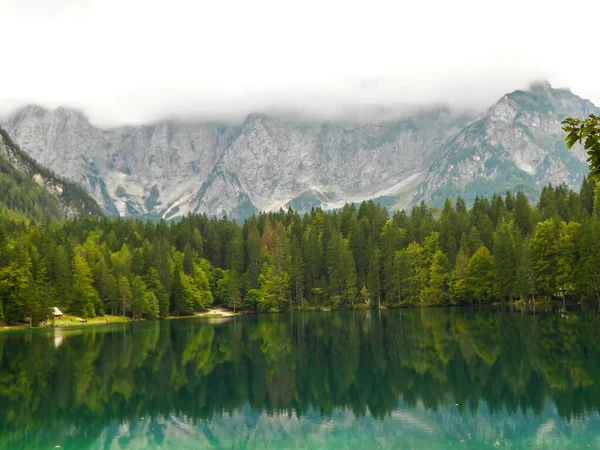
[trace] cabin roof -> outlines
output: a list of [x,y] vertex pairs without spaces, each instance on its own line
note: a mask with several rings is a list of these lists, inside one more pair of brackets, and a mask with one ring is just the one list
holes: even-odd
[[65,315],[56,307],[54,307],[53,310],[53,315],[56,316],[60,316]]

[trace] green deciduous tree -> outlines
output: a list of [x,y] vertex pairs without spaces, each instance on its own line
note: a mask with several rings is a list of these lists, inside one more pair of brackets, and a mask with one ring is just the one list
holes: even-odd
[[600,118],[592,113],[587,119],[583,120],[572,118],[565,119],[562,123],[564,132],[568,133],[565,139],[568,148],[572,148],[577,143],[582,143],[588,154],[588,162],[590,166],[590,171],[589,178],[595,181],[600,181]]

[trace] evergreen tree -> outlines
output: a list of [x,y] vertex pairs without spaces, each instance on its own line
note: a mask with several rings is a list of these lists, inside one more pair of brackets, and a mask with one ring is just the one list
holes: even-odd
[[468,287],[467,283],[468,277],[467,273],[469,257],[464,247],[461,247],[457,255],[455,267],[450,280],[450,290],[452,302],[456,305],[464,303],[468,297]]
[[30,289],[30,274],[28,269],[13,262],[7,266],[0,270],[0,298],[3,304],[3,316],[5,321],[10,324],[15,324],[24,321],[26,316],[25,312],[26,310],[25,306]]
[[79,315],[85,318],[94,317],[95,313],[94,306],[99,300],[99,295],[93,285],[93,280],[91,271],[84,257],[80,255],[75,255],[73,263],[73,283],[71,293],[70,311],[72,314]]
[[170,300],[170,307],[172,312],[175,316],[179,316],[184,314],[188,310],[188,306],[185,304],[186,302],[183,284],[182,283],[182,274],[180,270],[176,269],[175,268],[174,273],[172,286]]
[[120,278],[118,288],[119,292],[120,306],[122,315],[125,316],[128,311],[130,310],[131,306],[131,296],[132,298],[131,287],[129,281],[125,276]]
[[503,221],[499,225],[498,230],[495,234],[494,239],[493,269],[494,273],[495,289],[498,298],[503,301],[507,299],[512,300],[516,279],[516,266],[517,256],[515,239],[514,237],[515,233],[511,225]]
[[531,207],[529,201],[525,195],[522,191],[518,191],[515,202],[514,211],[514,217],[516,225],[523,236],[529,236],[532,230],[531,217]]
[[596,299],[600,305],[600,221],[595,217],[584,221],[579,231],[577,239],[578,241],[577,245],[579,258],[575,268],[575,277],[577,284],[577,290],[584,299],[588,300],[592,300]]
[[156,268],[152,267],[149,271],[145,279],[148,290],[153,294],[157,301],[158,307],[158,317],[162,318],[166,318],[169,316],[170,306],[170,301],[169,296],[165,290],[163,285],[161,281],[160,274]]
[[144,312],[144,317],[149,320],[157,320],[160,316],[160,312],[159,303],[157,298],[153,292],[147,290],[145,297],[145,301],[146,309]]
[[135,276],[131,285],[131,298],[130,302],[131,308],[131,312],[134,320],[141,318],[148,309],[147,298],[147,288],[141,276]]
[[450,267],[448,258],[442,250],[438,250],[434,255],[433,261],[430,270],[430,275],[429,286],[423,290],[423,302],[427,305],[447,305],[449,298],[449,289]]
[[395,258],[395,268],[394,289],[398,297],[399,303],[407,305],[414,305],[421,302],[421,285],[422,281],[421,266],[423,247],[416,243],[410,243],[407,248],[397,252]]
[[381,270],[381,283],[387,302],[392,300],[394,270],[393,266],[395,253],[402,247],[403,236],[401,231],[394,222],[388,219],[381,233],[380,240]]
[[493,265],[492,255],[486,246],[482,245],[473,255],[469,260],[467,268],[467,283],[470,294],[472,300],[481,304],[490,302],[493,298],[494,288]]
[[547,296],[553,295],[556,291],[556,280],[558,256],[558,236],[556,224],[551,219],[537,224],[535,228],[532,240],[532,245],[534,268],[536,279],[535,284],[540,291]]
[[560,232],[558,247],[558,258],[556,280],[556,285],[563,299],[563,305],[566,301],[566,296],[571,296],[575,294],[577,290],[577,280],[575,274],[577,255],[576,239],[580,229],[580,224],[574,222],[568,223],[562,222]]
[[369,245],[368,257],[367,282],[366,286],[371,295],[371,299],[376,300],[379,306],[381,299],[380,263],[379,265],[379,251],[374,245]]
[[528,240],[521,246],[521,253],[517,270],[515,290],[521,299],[527,299],[530,295],[534,301],[535,299],[535,275],[533,258],[530,240]]

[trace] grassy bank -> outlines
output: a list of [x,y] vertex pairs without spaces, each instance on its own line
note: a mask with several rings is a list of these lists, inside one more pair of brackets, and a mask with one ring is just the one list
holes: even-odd
[[66,315],[59,319],[48,322],[48,326],[58,328],[80,326],[90,326],[117,323],[124,323],[132,321],[129,317],[108,315],[85,319],[76,316]]
[[[66,315],[59,319],[48,321],[45,326],[35,327],[36,328],[65,328],[87,326],[96,326],[109,324],[130,322],[132,320],[128,317],[107,315],[99,317],[84,319],[76,316]],[[29,329],[29,325],[25,324],[10,325],[0,324],[0,332]]]

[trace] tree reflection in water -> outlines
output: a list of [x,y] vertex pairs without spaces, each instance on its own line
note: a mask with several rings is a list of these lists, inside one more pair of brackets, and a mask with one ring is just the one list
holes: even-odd
[[[428,309],[376,312],[307,313],[237,317],[226,323],[213,324],[192,319],[113,325],[94,329],[6,333],[0,336],[0,448],[34,448],[59,436],[64,440],[92,439],[106,432],[111,424],[139,420],[155,420],[175,415],[197,423],[246,410],[270,414],[281,413],[302,417],[316,413],[331,416],[347,410],[357,419],[369,415],[377,419],[391,416],[400,402],[408,408],[424,408],[432,413],[455,403],[463,415],[476,415],[482,404],[490,415],[499,412],[540,414],[550,401],[562,418],[571,419],[597,410],[600,403],[600,347],[598,315],[592,314],[571,315],[567,320],[554,313],[540,316],[517,313],[476,312],[465,309]],[[158,421],[155,432],[162,433]]]

